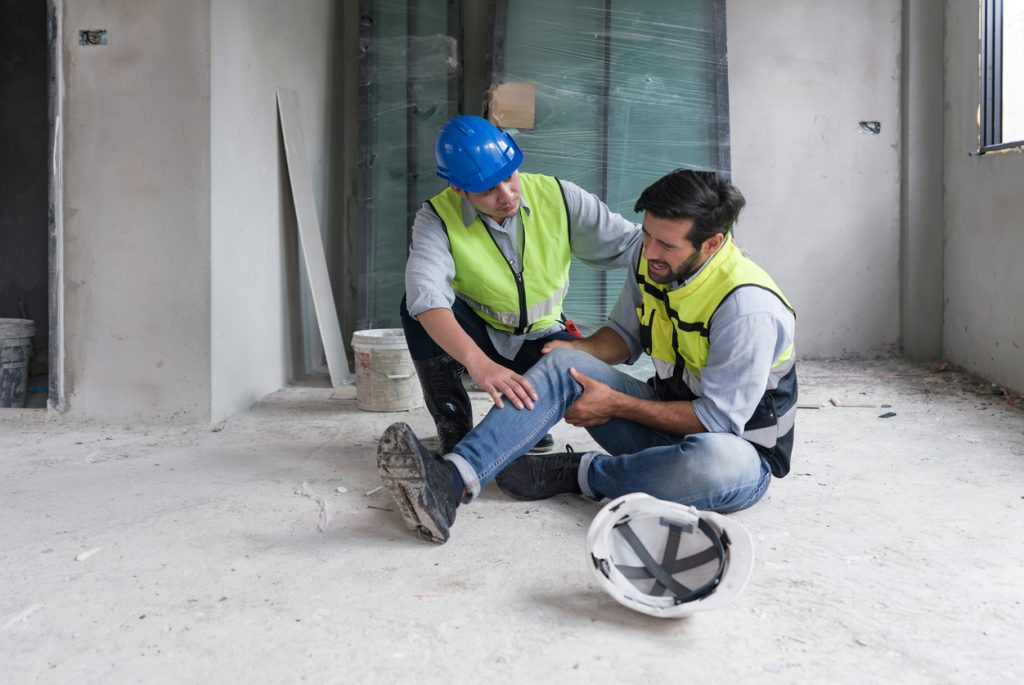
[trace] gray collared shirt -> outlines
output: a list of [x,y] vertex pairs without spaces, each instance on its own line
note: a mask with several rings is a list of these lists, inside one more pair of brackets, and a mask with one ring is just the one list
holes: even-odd
[[[634,251],[641,243],[640,226],[611,211],[598,197],[567,181],[559,180],[566,200],[570,230],[570,250],[583,264],[602,270],[632,268]],[[417,213],[412,228],[412,237],[405,273],[407,307],[411,316],[416,317],[422,312],[437,308],[451,308],[457,296],[450,285],[455,276],[455,267],[446,230],[441,220],[428,204],[424,203]],[[517,213],[500,223],[485,215],[479,215],[505,258],[518,273],[522,270],[523,229]],[[516,335],[488,327],[489,337],[496,350],[504,357],[512,359],[517,355],[524,340],[542,338],[563,329],[559,324],[545,330]],[[461,203],[463,223],[468,227],[479,214],[464,198]],[[526,200],[522,197],[520,212],[531,212]]]
[[[776,295],[760,287],[742,287],[725,298],[709,322],[710,336],[707,362],[700,374],[701,396],[692,402],[694,410],[703,425],[711,432],[725,432],[742,435],[744,427],[767,388],[772,365],[794,341],[795,317]],[[627,278],[607,325],[625,341],[630,351],[630,364],[636,361],[643,352],[640,341],[637,308],[642,306],[642,296],[636,278]],[[707,263],[685,281],[673,283],[672,290],[681,287],[697,276]],[[631,256],[631,263],[636,265],[640,250],[638,245]]]

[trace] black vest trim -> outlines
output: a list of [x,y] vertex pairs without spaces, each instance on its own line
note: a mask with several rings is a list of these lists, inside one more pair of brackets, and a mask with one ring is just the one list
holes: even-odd
[[717,305],[708,322],[710,327],[710,322],[714,317],[718,310],[727,299],[734,293],[741,288],[746,287],[755,287],[766,291],[778,298],[787,309],[792,313],[795,319],[795,312],[791,306],[775,291],[762,285],[749,283],[747,284],[740,284],[728,292]]
[[[796,410],[798,391],[796,364],[780,381],[776,389],[767,391],[762,397],[751,418],[744,427],[744,430],[753,430],[777,425],[777,417]],[[773,476],[781,478],[788,474],[790,467],[790,460],[794,439],[794,429],[790,429],[786,434],[779,436],[773,448],[767,448],[755,443],[751,443],[769,464]]]

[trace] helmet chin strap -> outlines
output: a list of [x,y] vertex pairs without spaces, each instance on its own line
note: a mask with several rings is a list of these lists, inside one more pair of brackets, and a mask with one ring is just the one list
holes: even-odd
[[644,493],[629,493],[611,501],[597,514],[588,531],[587,552],[594,578],[619,603],[638,612],[660,618],[677,618],[722,607],[730,603],[745,587],[752,571],[754,559],[753,541],[748,531],[738,522],[718,513],[652,497]]
[[[729,544],[728,536],[721,536],[703,519],[699,519],[698,528],[712,543],[712,547],[702,552],[680,559],[676,558],[682,533],[692,534],[692,524],[673,522],[661,517],[660,523],[669,529],[664,553],[660,562],[655,559],[630,526],[628,518],[613,527],[630,546],[642,563],[642,567],[615,565],[625,578],[636,579],[650,578],[657,581],[648,595],[661,596],[667,591],[673,592],[675,604],[698,600],[711,594],[720,581],[726,565],[726,550]],[[673,575],[705,564],[716,559],[719,565],[711,578],[699,587],[691,589],[674,579]]]

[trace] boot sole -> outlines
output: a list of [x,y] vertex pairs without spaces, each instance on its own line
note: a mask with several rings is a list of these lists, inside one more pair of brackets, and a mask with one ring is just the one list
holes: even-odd
[[429,514],[430,509],[438,510],[438,506],[432,506],[433,494],[426,488],[426,474],[411,430],[407,424],[394,424],[385,431],[381,438],[378,449],[378,471],[384,485],[391,495],[408,527],[413,530],[423,539],[438,544],[443,544],[449,538],[449,531],[438,524]]
[[549,499],[549,497],[540,497],[524,496],[506,489],[499,484],[498,487],[501,492],[512,499],[523,502],[540,501],[544,499]]

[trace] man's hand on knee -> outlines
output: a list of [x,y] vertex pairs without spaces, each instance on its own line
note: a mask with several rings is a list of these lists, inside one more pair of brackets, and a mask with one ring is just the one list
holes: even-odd
[[498,408],[503,408],[502,394],[506,397],[516,409],[526,408],[532,410],[534,402],[537,398],[537,394],[533,387],[527,379],[513,371],[485,357],[475,368],[467,369],[476,385],[486,392]]
[[569,372],[573,379],[583,387],[583,395],[574,402],[563,418],[567,423],[579,427],[589,427],[603,424],[615,416],[615,410],[618,398],[621,394],[614,390],[606,384],[593,379],[571,366]]

